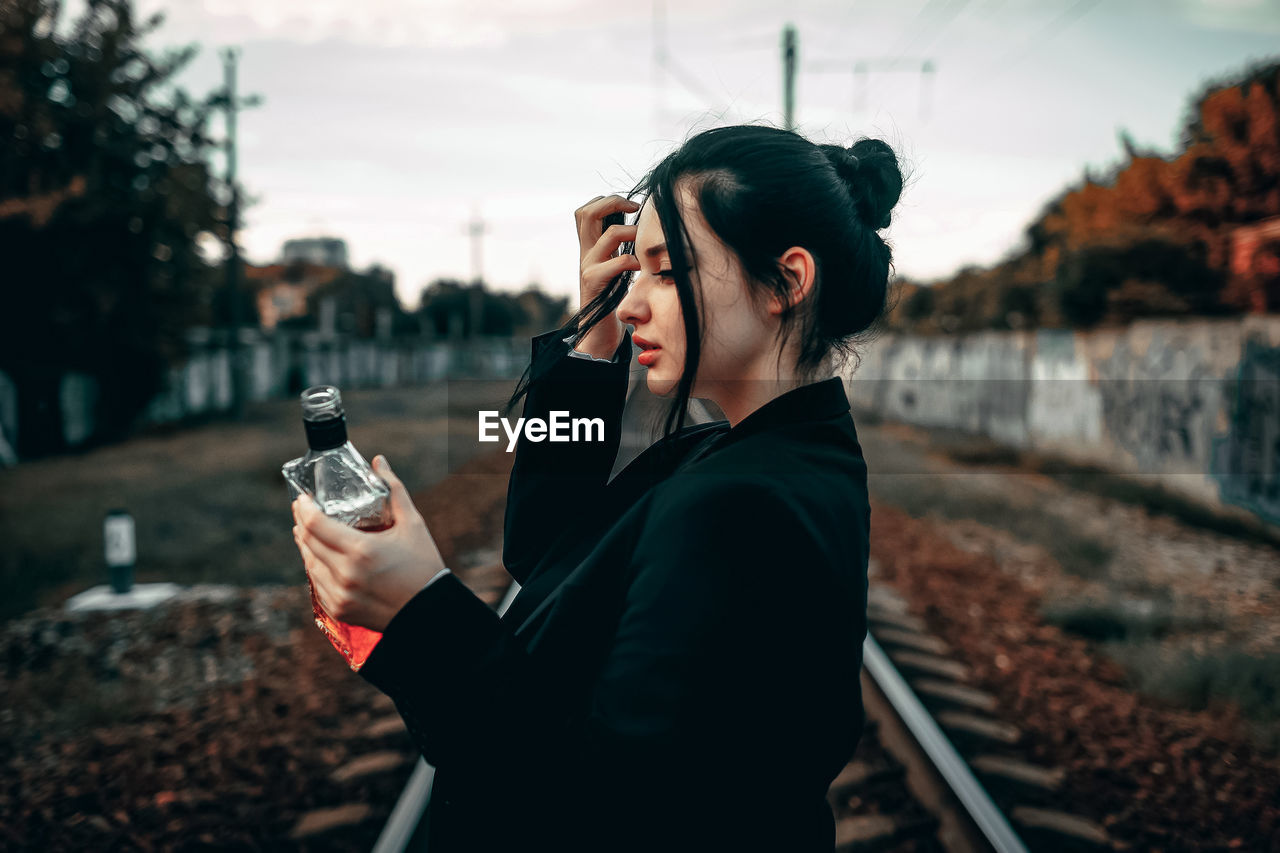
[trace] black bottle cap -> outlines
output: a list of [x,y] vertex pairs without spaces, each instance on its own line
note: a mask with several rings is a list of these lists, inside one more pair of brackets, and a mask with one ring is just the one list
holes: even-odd
[[303,419],[304,426],[309,447],[314,451],[322,451],[339,447],[347,442],[347,431],[344,415],[340,417],[317,420]]

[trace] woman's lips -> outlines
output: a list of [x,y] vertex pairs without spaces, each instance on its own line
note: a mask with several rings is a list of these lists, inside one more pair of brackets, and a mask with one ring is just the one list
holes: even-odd
[[657,356],[658,351],[660,347],[640,337],[633,334],[632,339],[635,343],[645,349],[637,357],[637,361],[644,366],[649,366]]

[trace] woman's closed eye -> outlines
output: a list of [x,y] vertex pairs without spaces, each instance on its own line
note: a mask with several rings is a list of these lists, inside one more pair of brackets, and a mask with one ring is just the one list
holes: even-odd
[[[659,270],[653,275],[657,277],[674,281],[674,269],[667,269],[665,270]],[[694,267],[688,266],[684,268],[686,272],[691,271]]]

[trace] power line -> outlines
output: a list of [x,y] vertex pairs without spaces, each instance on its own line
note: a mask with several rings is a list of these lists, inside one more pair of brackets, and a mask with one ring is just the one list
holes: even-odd
[[1022,49],[1010,51],[994,62],[973,74],[974,82],[980,81],[984,87],[1001,78],[1026,58],[1039,52],[1046,44],[1096,7],[1101,0],[1077,0],[1065,9],[1030,38],[1022,41]]
[[[893,57],[886,60],[868,60],[855,63],[854,71],[855,99],[855,112],[865,111],[867,107],[867,91],[869,87],[869,72],[873,70],[898,71],[913,71],[917,66],[921,76],[918,102],[921,120],[927,120],[932,100],[932,89],[937,66],[931,58],[906,58],[907,50],[919,42],[918,32],[932,29],[928,44],[928,51],[933,48],[951,23],[956,20],[968,4],[970,0],[941,0],[943,4],[939,14],[932,16],[932,11],[938,7],[939,0],[930,0],[917,14],[908,25],[904,37],[899,39],[901,50],[888,52]],[[929,25],[918,31],[912,26],[921,19],[928,19]]]
[[1005,73],[1011,67],[1036,52],[1051,40],[1059,33],[1066,29],[1089,12],[1098,4],[1101,0],[1076,0],[1076,2],[1048,24],[1031,40],[1027,43],[1022,52],[1018,54],[1011,60],[1007,60],[1001,73]]
[[[934,19],[933,33],[927,47],[923,52],[928,52],[937,44],[941,36],[947,29],[950,24],[958,18],[960,14],[968,4],[970,0],[954,0],[946,5],[939,17]],[[913,46],[919,40],[913,37],[904,48],[895,54],[895,60],[900,59],[906,54],[907,48]]]
[[664,116],[668,114],[665,102],[665,79],[669,75],[688,92],[696,97],[710,110],[717,111],[720,118],[735,114],[730,107],[720,108],[723,98],[705,86],[690,72],[672,58],[668,48],[664,0],[654,0],[653,11],[653,83],[655,94],[654,116],[655,124],[661,127]]
[[[915,28],[916,22],[927,22],[935,9],[942,7],[940,11],[945,14],[952,5],[952,0],[929,0],[907,24],[894,49],[887,50],[885,55],[894,57],[894,61],[902,58],[910,47],[917,41],[916,35],[920,31]],[[968,0],[961,0],[961,6]]]
[[823,60],[808,64],[806,70],[816,72],[832,71],[847,72],[851,67],[854,78],[854,99],[853,112],[864,112],[867,107],[868,74],[872,71],[917,73],[922,74],[919,103],[922,120],[927,120],[934,74],[937,69],[936,63],[930,58],[911,58],[899,56],[892,58],[875,57],[853,61],[845,60]]

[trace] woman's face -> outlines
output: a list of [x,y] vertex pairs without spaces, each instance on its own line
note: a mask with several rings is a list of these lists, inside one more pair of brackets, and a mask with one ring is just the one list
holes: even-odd
[[[680,210],[692,244],[692,268],[689,273],[704,328],[693,396],[716,398],[735,381],[751,378],[773,353],[773,334],[777,318],[752,303],[737,256],[717,239],[703,219],[691,194],[679,184]],[[661,224],[654,205],[645,203],[638,218],[635,251],[641,265],[616,313],[621,323],[634,325],[633,340],[644,346],[645,342],[659,347],[652,354],[642,353],[639,360],[645,365],[648,390],[661,397],[675,393],[684,365],[686,348],[682,311]]]

